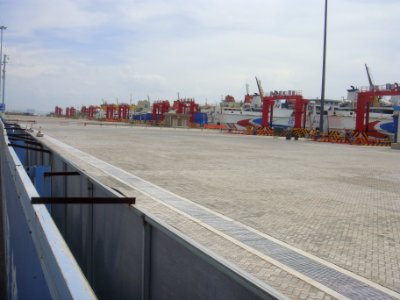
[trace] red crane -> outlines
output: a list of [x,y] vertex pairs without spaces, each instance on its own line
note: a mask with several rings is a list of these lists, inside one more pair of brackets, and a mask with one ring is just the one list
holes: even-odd
[[76,110],[74,107],[67,107],[66,110],[66,117],[69,118],[73,118],[75,116]]
[[368,133],[369,113],[369,109],[374,98],[375,97],[387,96],[400,95],[400,90],[399,86],[396,82],[395,84],[387,84],[386,86],[380,87],[376,86],[373,90],[362,90],[358,92],[357,97],[356,120],[356,126],[355,130],[362,133]]
[[169,111],[170,107],[170,104],[168,100],[165,100],[161,101],[157,101],[153,103],[152,120],[155,121],[163,121],[165,116],[165,113]]
[[192,124],[194,120],[194,114],[200,110],[199,107],[199,105],[195,103],[196,102],[192,99],[180,99],[175,101],[174,100],[173,108],[175,109],[176,113],[183,114],[191,114],[190,121]]
[[69,117],[71,118],[75,117],[76,111],[77,110],[73,107],[70,107],[69,112]]
[[262,121],[262,127],[271,127],[268,125],[272,125],[273,117],[273,110],[274,104],[276,100],[295,100],[294,118],[295,116],[294,128],[305,128],[307,110],[308,100],[304,99],[301,94],[294,91],[290,91],[286,93],[280,94],[272,94],[269,96],[264,96],[264,92],[262,88],[260,80],[256,76],[256,80],[260,96],[263,102]]
[[114,118],[114,112],[115,106],[112,104],[110,104],[106,106],[106,119],[109,120],[113,120]]
[[118,119],[121,120],[125,120],[129,118],[129,105],[127,104],[120,104],[118,107]]
[[61,117],[62,113],[62,108],[61,108],[57,106],[56,105],[54,115],[57,117]]
[[273,106],[276,100],[283,100],[294,101],[294,128],[304,128],[306,124],[306,119],[308,100],[304,99],[302,95],[294,92],[290,92],[290,94],[286,95],[273,94],[270,96],[263,97],[263,106],[262,127],[269,127],[269,124],[272,124],[273,116]]
[[87,115],[88,110],[86,106],[82,106],[81,108],[81,112],[80,113],[82,117]]
[[94,114],[96,109],[96,107],[92,105],[90,105],[88,109],[88,118],[89,120],[94,118]]

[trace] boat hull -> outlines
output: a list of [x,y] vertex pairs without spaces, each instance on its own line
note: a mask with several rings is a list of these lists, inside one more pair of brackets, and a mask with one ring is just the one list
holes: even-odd
[[[372,114],[370,114],[367,130],[366,130],[370,136],[378,138],[393,138],[395,133],[394,123],[392,118],[390,115],[382,116],[375,116]],[[328,116],[328,125],[330,130],[342,130],[347,129],[352,130],[355,128],[356,120],[356,114],[354,113],[351,115],[332,115]]]
[[[262,112],[250,112],[242,111],[240,112],[227,112],[217,113],[216,120],[222,124],[232,124],[239,130],[244,130],[247,126],[260,127],[262,124]],[[292,110],[274,110],[272,126],[277,127],[284,127],[286,128],[294,126],[294,120],[292,116],[293,112]]]

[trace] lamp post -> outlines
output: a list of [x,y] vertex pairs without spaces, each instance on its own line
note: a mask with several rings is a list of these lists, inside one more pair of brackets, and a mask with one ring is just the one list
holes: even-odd
[[5,108],[4,109],[5,89],[5,82],[6,68],[6,64],[9,58],[9,56],[5,54],[4,53],[3,62],[3,75],[1,76],[3,76],[2,80],[3,78],[2,87],[2,103],[4,110]]
[[319,130],[321,134],[324,130],[324,111],[325,91],[325,79],[326,59],[326,51],[327,31],[327,14],[328,0],[325,0],[325,8],[324,29],[324,34],[323,55],[323,60],[322,81],[321,95],[320,106],[320,121]]
[[[1,27],[0,25],[0,92],[1,90],[1,72],[3,63],[2,62],[3,55],[2,54],[3,37],[3,31],[8,28],[7,27],[2,25]],[[2,104],[4,108],[4,100],[2,103]]]

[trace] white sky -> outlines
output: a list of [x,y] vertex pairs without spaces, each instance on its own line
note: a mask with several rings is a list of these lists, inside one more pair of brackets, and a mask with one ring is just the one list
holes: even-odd
[[[173,101],[177,96],[195,98],[198,103],[218,103],[223,95],[231,94],[238,100],[243,100],[246,82],[250,85],[250,93],[257,92],[254,76],[261,79],[264,90],[302,90],[306,98],[321,97],[323,18],[324,0],[193,0],[189,1],[177,0],[0,0],[0,25],[9,26],[4,33],[3,52],[11,57],[7,66],[6,93],[7,109],[34,109],[40,112],[53,111],[55,104],[62,107],[100,104],[103,99],[109,102],[128,102],[132,93],[133,103],[150,95],[151,100],[166,99]],[[326,97],[339,99],[346,95],[346,89],[351,85],[368,85],[364,62],[369,65],[376,84],[399,81],[399,60],[400,0],[329,0]]]

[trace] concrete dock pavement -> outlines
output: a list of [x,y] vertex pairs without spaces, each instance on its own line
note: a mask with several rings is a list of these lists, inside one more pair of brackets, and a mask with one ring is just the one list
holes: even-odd
[[289,297],[295,299],[369,298],[373,299],[400,298],[400,165],[399,152],[388,147],[367,147],[296,141],[267,137],[232,135],[200,130],[122,126],[84,126],[83,121],[38,118],[33,127],[42,131],[41,141],[56,151],[68,157],[81,167],[107,184],[137,198],[137,204],[258,279],[267,283]]

